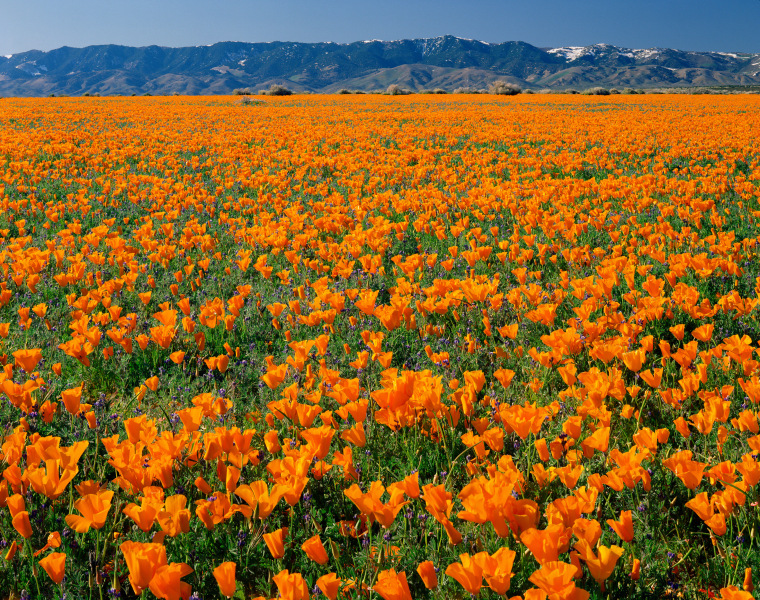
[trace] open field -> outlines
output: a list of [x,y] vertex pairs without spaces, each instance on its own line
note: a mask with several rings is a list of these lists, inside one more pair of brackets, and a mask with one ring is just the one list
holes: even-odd
[[758,503],[760,499],[760,261],[760,96],[451,96],[294,96],[247,104],[230,97],[0,100],[0,484],[0,598],[275,598],[498,598],[750,598],[760,563]]

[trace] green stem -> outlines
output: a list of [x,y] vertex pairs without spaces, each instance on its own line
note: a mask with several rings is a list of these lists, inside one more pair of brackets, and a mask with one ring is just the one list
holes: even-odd
[[32,573],[34,578],[38,596],[41,598],[41,594],[37,572],[36,566],[31,545],[28,539],[24,538],[25,545],[32,569]]

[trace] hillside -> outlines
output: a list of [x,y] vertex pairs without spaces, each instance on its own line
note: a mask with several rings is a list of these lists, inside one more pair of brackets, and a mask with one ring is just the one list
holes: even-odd
[[34,50],[0,57],[0,96],[79,95],[85,93],[116,94],[228,94],[238,88],[262,89],[276,82],[299,92],[333,92],[343,88],[368,91],[382,89],[393,83],[415,90],[440,87],[449,91],[461,86],[483,87],[500,78],[531,88],[646,87],[705,85],[760,85],[760,54],[695,52],[663,48],[632,49],[603,44],[584,47],[539,48],[523,42],[488,43],[449,36],[393,41],[364,41],[347,44],[274,42],[264,43],[223,42],[208,46],[179,48],[102,45],[80,48],[64,47],[46,52]]

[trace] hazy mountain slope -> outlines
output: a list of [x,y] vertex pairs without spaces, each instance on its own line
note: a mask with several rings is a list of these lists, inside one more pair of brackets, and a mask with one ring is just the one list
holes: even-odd
[[493,80],[504,79],[529,87],[580,88],[599,85],[608,86],[760,85],[760,54],[693,52],[670,49],[631,49],[602,44],[584,47],[539,48],[523,42],[488,43],[451,36],[393,41],[369,41],[346,44],[273,42],[269,43],[222,42],[208,46],[179,48],[102,45],[79,48],[63,47],[47,52],[34,50],[0,58],[0,95],[31,96],[92,93],[111,94],[221,94],[245,87],[257,90],[277,82],[297,91],[335,91],[341,88],[369,90],[384,88],[393,83],[415,90],[438,87],[450,90],[460,86],[485,87]]

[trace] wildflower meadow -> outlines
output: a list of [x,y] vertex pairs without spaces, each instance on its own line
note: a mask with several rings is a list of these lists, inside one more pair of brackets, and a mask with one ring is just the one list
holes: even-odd
[[585,96],[533,94],[516,96],[412,95],[287,96],[243,103],[229,96],[0,99],[0,599],[424,599],[751,598],[758,575],[760,534],[760,320],[760,96],[665,95]]

